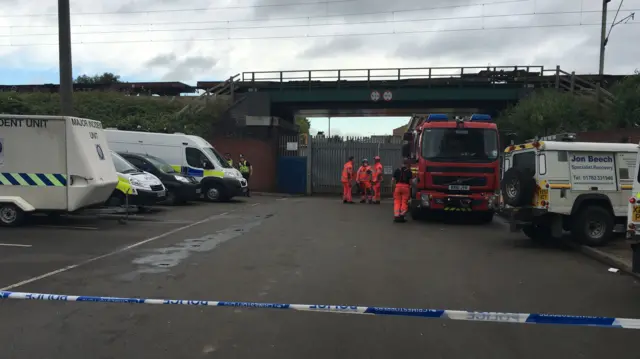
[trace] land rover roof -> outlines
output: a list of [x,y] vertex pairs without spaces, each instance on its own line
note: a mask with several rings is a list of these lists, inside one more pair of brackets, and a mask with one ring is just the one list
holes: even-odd
[[[539,150],[554,151],[552,150],[565,151],[596,152],[637,152],[639,146],[636,144],[622,143],[607,143],[585,142],[575,142],[553,141],[539,141]],[[525,144],[509,146],[504,150],[507,153],[520,150],[535,148],[535,143],[527,143]]]

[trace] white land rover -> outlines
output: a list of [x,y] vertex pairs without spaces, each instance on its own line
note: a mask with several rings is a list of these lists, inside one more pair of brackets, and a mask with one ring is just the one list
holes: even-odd
[[501,188],[502,208],[509,217],[511,231],[522,231],[530,238],[538,242],[561,237],[564,231],[569,231],[576,240],[584,244],[595,246],[605,244],[613,235],[614,231],[623,232],[627,221],[627,206],[634,181],[638,144],[609,143],[573,142],[575,134],[565,134],[554,137],[560,141],[535,140],[521,145],[512,145],[505,150]]

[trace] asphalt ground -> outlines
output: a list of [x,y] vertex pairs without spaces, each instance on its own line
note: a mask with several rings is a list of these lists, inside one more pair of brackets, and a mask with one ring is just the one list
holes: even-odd
[[[77,219],[70,224],[98,229],[33,227],[2,231],[0,243],[24,244],[32,247],[0,247],[0,288],[27,281],[11,290],[65,294],[163,298],[432,308],[487,311],[640,317],[640,286],[632,277],[609,273],[606,267],[577,252],[559,246],[537,247],[520,234],[512,234],[498,218],[490,225],[468,224],[458,218],[445,222],[392,223],[392,205],[343,205],[338,199],[255,197],[228,204],[201,204],[154,213],[124,225],[110,219]],[[0,301],[0,358],[278,358],[495,358],[638,358],[637,331],[619,329],[445,321],[437,319],[363,316],[231,308],[19,301]],[[51,274],[33,282],[28,279]],[[78,267],[55,271],[79,263]]]

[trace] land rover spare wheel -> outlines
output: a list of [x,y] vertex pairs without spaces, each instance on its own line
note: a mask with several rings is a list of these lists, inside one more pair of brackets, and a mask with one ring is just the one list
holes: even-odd
[[533,199],[535,188],[535,181],[531,172],[522,170],[517,168],[511,168],[505,172],[502,180],[501,187],[503,197],[505,204],[515,207],[530,205]]

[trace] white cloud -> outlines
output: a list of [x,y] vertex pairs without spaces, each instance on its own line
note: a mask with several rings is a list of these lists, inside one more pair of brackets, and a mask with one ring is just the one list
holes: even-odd
[[[72,13],[93,13],[72,16],[73,26],[73,42],[105,42],[101,44],[73,45],[74,66],[89,74],[110,71],[121,75],[124,80],[134,77],[145,80],[182,81],[193,84],[198,80],[222,79],[239,72],[257,70],[452,66],[543,65],[550,68],[557,64],[567,71],[597,73],[599,38],[599,26],[565,27],[541,27],[526,29],[460,31],[454,30],[598,23],[601,0],[534,0],[482,6],[452,7],[464,5],[505,1],[501,0],[400,0],[357,0],[342,2],[327,0],[320,4],[288,6],[269,6],[284,3],[319,2],[323,0],[137,0],[95,0],[72,2]],[[0,19],[0,45],[57,42],[56,16],[16,17],[16,14],[56,13],[51,0],[0,0],[0,16],[13,16]],[[620,25],[614,29],[607,51],[606,73],[631,73],[638,65],[640,47],[631,45],[640,33],[640,25]],[[0,46],[0,61],[3,67],[40,70],[57,67],[57,46]],[[331,37],[323,35],[353,33],[385,33],[416,32],[412,34]],[[640,0],[625,0],[624,9],[640,9]],[[161,10],[216,8],[210,11],[161,12]],[[245,40],[201,41],[203,39],[250,38]],[[414,10],[429,7],[448,7],[438,10]],[[293,37],[274,40],[258,39],[266,37]],[[618,0],[608,4],[613,11],[617,8]],[[273,27],[285,25],[306,25],[295,27]],[[623,10],[620,18],[631,13]],[[358,13],[366,16],[349,16]],[[26,26],[51,26],[37,28]]]

